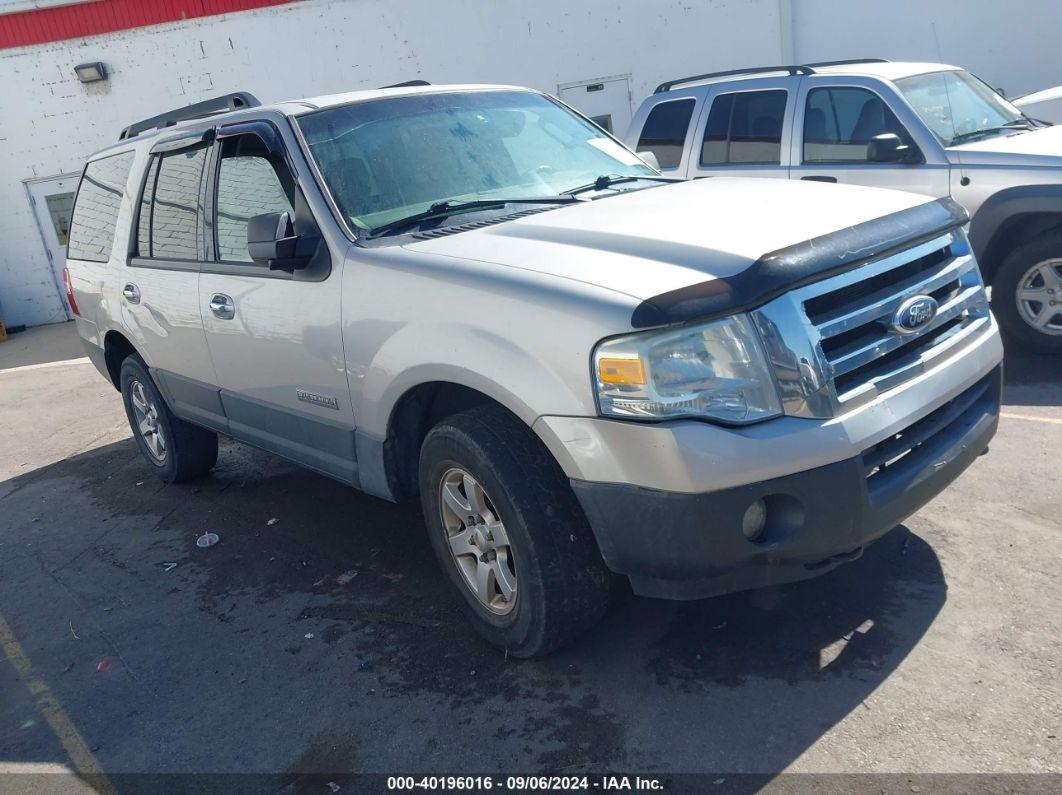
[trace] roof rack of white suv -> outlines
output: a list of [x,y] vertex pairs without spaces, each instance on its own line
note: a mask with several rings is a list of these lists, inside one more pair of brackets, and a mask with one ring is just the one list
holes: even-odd
[[381,87],[381,89],[398,88],[412,87],[429,86],[432,84],[427,80],[417,79],[407,81]]
[[118,140],[134,137],[146,131],[174,125],[180,121],[196,119],[247,108],[256,107],[261,104],[257,98],[248,92],[240,91],[206,100],[163,113],[132,124],[122,130]]
[[849,64],[872,63],[886,63],[886,59],[868,58],[820,62],[803,65],[790,65],[757,67],[708,73],[666,81],[662,83],[655,89],[654,93],[661,93],[666,92],[679,85],[717,78],[781,72],[787,72],[791,75],[806,75],[815,74],[814,68]]
[[874,63],[889,63],[888,59],[878,58],[861,58],[857,59],[845,59],[810,63],[806,65],[813,68]]

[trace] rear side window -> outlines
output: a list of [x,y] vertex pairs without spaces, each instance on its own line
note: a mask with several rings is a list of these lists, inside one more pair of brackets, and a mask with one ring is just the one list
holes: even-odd
[[721,94],[713,102],[702,141],[700,165],[753,164],[781,165],[781,140],[788,94],[784,89]]
[[200,185],[208,147],[199,146],[154,157],[149,169],[140,203],[137,227],[138,253],[140,257],[175,260],[199,260]]
[[71,259],[104,262],[108,261],[112,250],[119,208],[134,157],[134,152],[127,152],[87,163],[79,188],[70,226],[67,256]]
[[640,151],[649,151],[653,153],[662,169],[675,168],[680,164],[685,139],[695,106],[695,99],[687,99],[662,103],[656,106],[650,111],[643,128],[636,149]]
[[894,133],[908,141],[906,130],[883,100],[876,94],[866,89],[853,87],[817,88],[809,92],[805,107],[804,124],[803,162],[808,163],[837,162],[866,162],[867,145],[874,136],[885,133]]

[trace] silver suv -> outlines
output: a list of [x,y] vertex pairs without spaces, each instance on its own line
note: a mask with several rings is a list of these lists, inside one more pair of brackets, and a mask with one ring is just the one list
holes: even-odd
[[118,143],[90,158],[79,186],[70,235],[67,284],[79,331],[95,365],[121,391],[133,433],[149,467],[166,482],[204,475],[216,461],[221,432],[390,501],[419,496],[432,545],[479,632],[517,656],[539,655],[577,636],[604,612],[614,572],[644,595],[685,599],[812,577],[860,555],[865,546],[932,498],[987,448],[997,424],[1002,348],[957,204],[894,191],[753,180],[672,181],[663,177],[601,129],[549,96],[517,87],[409,85],[263,106],[239,93],[127,127]]
[[904,63],[867,59],[795,66],[767,67],[701,75],[665,82],[641,105],[625,138],[637,151],[654,153],[664,173],[689,178],[724,175],[784,178],[896,188],[955,200],[971,214],[969,237],[992,292],[993,308],[1004,330],[1016,341],[1035,351],[1062,355],[1062,129],[1028,117],[982,81],[958,67],[931,63]]

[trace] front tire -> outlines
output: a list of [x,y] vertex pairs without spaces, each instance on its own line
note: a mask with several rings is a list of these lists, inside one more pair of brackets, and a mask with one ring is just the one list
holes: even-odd
[[216,463],[218,452],[218,439],[217,434],[182,420],[172,413],[154,383],[143,360],[137,354],[132,354],[123,361],[120,373],[121,393],[134,438],[145,459],[157,477],[169,483],[186,481],[203,475],[210,471]]
[[1028,350],[1051,355],[1062,355],[1062,231],[1054,231],[1034,239],[1012,251],[1002,262],[992,281],[993,290],[992,303],[995,314],[1006,335]]
[[483,637],[517,657],[541,656],[576,638],[601,618],[607,606],[610,578],[583,512],[558,464],[529,429],[505,410],[494,406],[471,409],[444,420],[429,432],[421,449],[419,481],[423,512],[433,548],[450,580],[461,595],[472,624]]

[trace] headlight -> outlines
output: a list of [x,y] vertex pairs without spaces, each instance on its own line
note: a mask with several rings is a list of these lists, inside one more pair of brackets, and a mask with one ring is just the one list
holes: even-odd
[[637,334],[601,342],[595,350],[593,363],[599,409],[602,415],[628,418],[657,419],[701,417],[737,424],[750,423],[781,414],[781,404],[758,335],[747,316],[737,315],[723,320],[679,329]]

